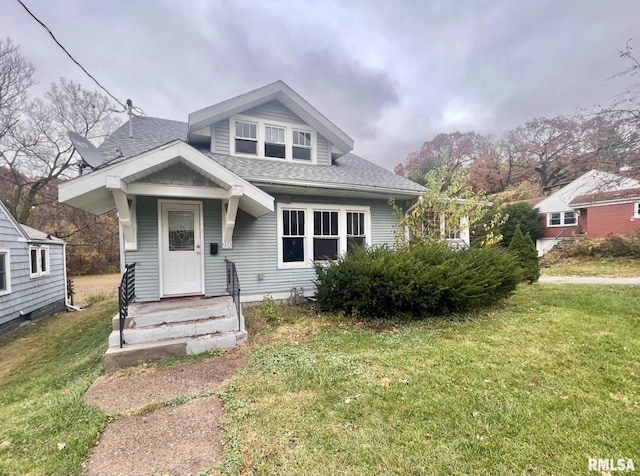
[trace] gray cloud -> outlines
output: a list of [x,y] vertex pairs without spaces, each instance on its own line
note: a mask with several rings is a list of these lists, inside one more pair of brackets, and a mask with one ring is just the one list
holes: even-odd
[[[81,0],[52,3],[46,0],[30,0],[29,5],[85,67],[122,100],[130,98],[150,115],[185,121],[188,113],[281,78],[355,139],[357,152],[389,169],[438,133],[466,130],[497,134],[533,118],[570,113],[577,108],[606,102],[625,87],[625,78],[607,79],[625,67],[616,54],[638,30],[640,3],[634,0],[587,1],[583,0],[516,2],[509,0],[478,0],[466,2],[432,0],[428,2],[368,0],[288,1],[139,1],[88,2]],[[4,34],[21,45],[24,56],[36,66],[40,93],[61,76],[81,82],[87,89],[96,87],[64,54],[16,2],[5,5],[0,23]]]

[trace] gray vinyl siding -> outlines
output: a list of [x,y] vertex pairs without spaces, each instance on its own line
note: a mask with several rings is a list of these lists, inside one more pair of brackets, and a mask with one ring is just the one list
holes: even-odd
[[125,264],[136,263],[135,274],[136,299],[138,302],[155,301],[159,299],[159,262],[158,239],[158,217],[157,198],[151,197],[138,197],[136,204],[137,232],[137,251],[125,251]]
[[[305,291],[314,290],[315,271],[311,269],[278,269],[277,242],[277,217],[275,212],[256,219],[244,213],[239,212],[234,235],[234,245],[232,250],[225,250],[223,254],[236,263],[242,295],[270,294],[290,292],[293,287],[303,287]],[[322,197],[287,197],[287,202],[335,205],[346,206],[369,206],[371,213],[371,245],[394,244],[394,230],[397,220],[386,200],[342,199],[334,199]]]
[[[222,247],[222,200],[204,200],[203,205],[204,241],[203,245],[205,278],[205,292],[206,296],[217,296],[225,294],[226,282],[226,272]],[[211,244],[217,245],[217,255],[211,255]]]
[[11,293],[0,296],[0,334],[18,326],[21,322],[41,317],[65,310],[66,290],[65,291],[64,246],[59,243],[41,243],[49,247],[49,275],[34,278],[30,278],[30,263],[29,244],[16,229],[13,223],[6,218],[0,209],[0,250],[9,250],[9,265]]
[[[304,121],[276,100],[272,101],[248,110],[241,114],[265,120],[271,120],[279,122],[306,125]],[[230,139],[229,120],[225,119],[214,124],[212,130],[213,152],[223,154],[230,155]],[[320,165],[330,165],[331,161],[330,146],[329,141],[318,133],[317,138],[317,163]]]
[[137,182],[149,183],[167,185],[194,186],[204,186],[218,188],[218,185],[209,180],[182,163],[177,163],[162,170],[137,180]]
[[[314,269],[278,269],[277,240],[277,217],[275,211],[257,219],[239,209],[233,236],[233,249],[222,250],[222,221],[221,200],[203,200],[204,241],[203,246],[205,277],[205,296],[226,295],[225,257],[236,264],[243,296],[287,293],[294,287],[309,291],[313,290]],[[136,262],[136,293],[139,302],[159,300],[158,240],[158,207],[156,198],[140,197],[137,204],[138,228],[138,251],[125,253],[127,262]],[[293,202],[347,206],[369,206],[371,213],[371,245],[394,244],[393,228],[398,223],[386,200],[338,199],[311,197],[287,197],[287,201]],[[218,245],[217,255],[211,255],[211,242]]]
[[266,103],[243,112],[242,115],[250,116],[262,119],[298,124],[306,124],[303,120],[283,105],[278,100],[273,100]]
[[329,141],[323,136],[317,133],[317,165],[331,165],[331,155],[330,151],[331,147]]
[[229,135],[229,120],[224,120],[218,122],[214,124],[213,129],[213,139],[214,143],[213,148],[213,152],[223,154],[230,155],[230,151],[229,146],[230,142]]

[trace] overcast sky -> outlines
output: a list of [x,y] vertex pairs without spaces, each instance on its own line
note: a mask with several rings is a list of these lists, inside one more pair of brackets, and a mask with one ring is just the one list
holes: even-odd
[[[186,121],[189,113],[280,79],[288,84],[355,140],[355,153],[390,169],[440,132],[469,131],[498,135],[535,117],[551,117],[574,112],[578,108],[607,103],[626,86],[627,78],[610,78],[627,67],[618,55],[630,38],[640,51],[640,0],[528,0],[305,1],[125,0],[23,0],[35,15],[46,24],[73,56],[114,95],[124,102],[128,97],[149,116]],[[32,19],[16,0],[0,0],[0,33],[20,45],[23,56],[35,66],[40,94],[60,77],[71,79],[92,90],[98,88],[59,48],[44,29]]]

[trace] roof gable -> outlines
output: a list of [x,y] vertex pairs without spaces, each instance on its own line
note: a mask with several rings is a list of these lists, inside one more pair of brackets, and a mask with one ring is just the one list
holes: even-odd
[[536,207],[542,213],[568,211],[572,210],[571,202],[578,196],[591,194],[625,190],[640,187],[640,182],[634,179],[596,170],[592,170],[584,174],[542,201]]
[[4,214],[9,222],[22,237],[25,240],[30,242],[39,241],[50,243],[64,244],[64,241],[56,237],[54,237],[48,234],[17,222],[13,216],[2,202],[0,200],[0,214]]
[[0,199],[0,214],[5,215],[7,220],[20,235],[26,240],[30,239],[20,224],[16,220],[6,207]]
[[233,98],[189,114],[188,127],[188,136],[217,122],[235,115],[240,114],[274,100],[278,101],[304,122],[326,138],[343,153],[347,153],[353,149],[354,140],[340,129],[301,96],[282,81],[277,81],[268,85]]
[[[222,190],[232,193],[238,186],[242,192],[240,207],[254,216],[258,217],[274,210],[274,198],[231,171],[222,166],[183,141],[175,141],[169,144],[96,170],[91,173],[60,184],[58,188],[60,202],[66,203],[96,214],[104,213],[116,207],[106,184],[119,181],[124,189],[136,186],[135,182],[140,179],[151,176],[156,172],[166,169],[179,163],[183,164],[220,186]],[[215,194],[217,188],[201,187]],[[171,186],[165,185],[165,191],[169,193]]]

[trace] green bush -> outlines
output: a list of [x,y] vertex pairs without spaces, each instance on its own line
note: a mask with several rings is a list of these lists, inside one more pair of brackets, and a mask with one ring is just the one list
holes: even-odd
[[537,282],[540,275],[540,266],[536,246],[528,232],[524,237],[519,224],[517,224],[512,238],[509,245],[509,251],[514,257],[520,267],[522,274],[522,280],[531,283]]
[[360,249],[348,254],[333,262],[316,265],[316,295],[319,308],[323,310],[340,311],[347,314],[371,317],[399,317],[418,318],[430,315],[442,315],[470,310],[491,305],[508,296],[514,291],[520,278],[516,263],[509,253],[502,249],[492,248],[453,250],[444,242],[426,242],[396,250],[383,246],[368,250]]
[[538,239],[543,237],[544,228],[540,221],[540,216],[539,211],[526,202],[508,204],[500,208],[491,208],[482,220],[472,225],[470,229],[470,238],[472,247],[478,247],[485,236],[484,226],[489,223],[496,213],[508,216],[507,220],[495,231],[502,235],[501,246],[508,247],[513,237],[517,225],[519,224],[524,235],[529,234],[534,242]]

